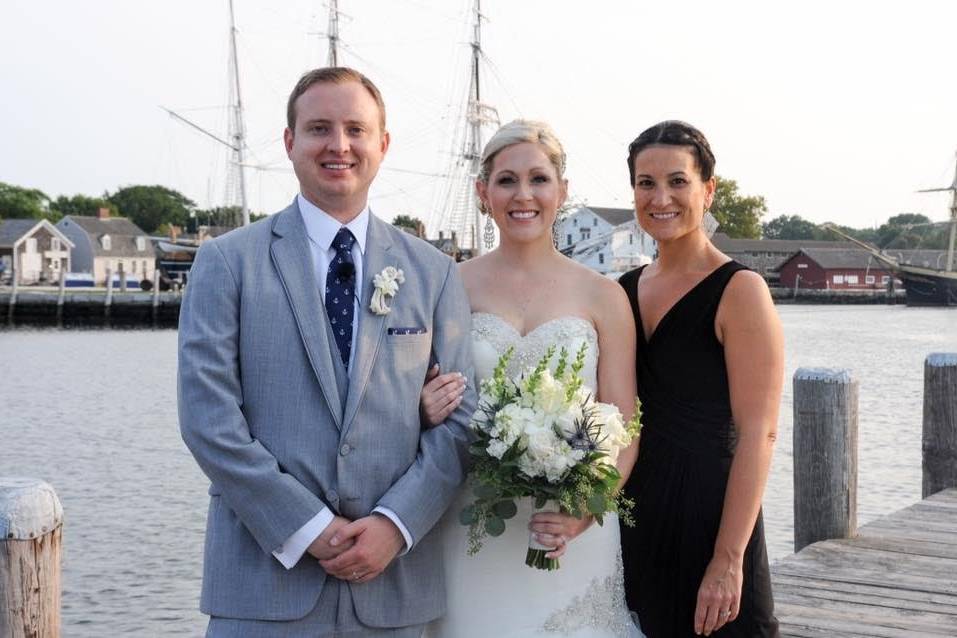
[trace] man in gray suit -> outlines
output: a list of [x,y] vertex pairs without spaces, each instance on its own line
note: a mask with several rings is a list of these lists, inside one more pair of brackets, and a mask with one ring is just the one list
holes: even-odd
[[433,529],[460,485],[466,468],[469,417],[476,404],[471,389],[442,427],[420,428],[419,395],[431,359],[471,377],[469,305],[453,262],[428,244],[377,219],[368,209],[368,190],[389,145],[382,96],[369,79],[350,68],[324,68],[305,74],[290,95],[284,141],[302,190],[293,203],[280,213],[204,244],[197,253],[182,306],[179,337],[179,415],[183,438],[210,482],[201,610],[211,616],[207,636],[419,636],[424,624],[444,613],[445,597],[440,547]]

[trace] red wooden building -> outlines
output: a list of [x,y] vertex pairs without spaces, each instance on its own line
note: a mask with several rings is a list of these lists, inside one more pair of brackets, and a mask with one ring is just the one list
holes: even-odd
[[818,289],[883,289],[888,287],[892,273],[870,253],[862,249],[827,249],[805,248],[796,252],[778,266],[781,286],[789,288]]

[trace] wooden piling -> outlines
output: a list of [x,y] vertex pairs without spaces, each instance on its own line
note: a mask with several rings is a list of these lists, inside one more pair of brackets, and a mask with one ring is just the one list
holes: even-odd
[[66,271],[61,269],[59,280],[59,287],[56,308],[56,317],[58,326],[62,326],[63,314],[63,310],[65,299],[65,293]]
[[927,356],[924,368],[923,426],[922,437],[922,461],[923,475],[922,494],[924,498],[948,488],[957,487],[957,353],[934,353]]
[[0,477],[0,636],[7,638],[54,638],[60,636],[61,578],[62,508],[56,493],[50,485],[40,480],[25,478]]
[[14,316],[16,303],[17,301],[19,272],[14,265],[12,272],[12,292],[9,300],[7,321],[8,325],[12,326],[14,322]]
[[794,552],[814,542],[827,539],[850,538],[856,534],[857,521],[858,431],[858,383],[847,370],[800,368],[795,373],[793,383],[794,530]]
[[106,294],[104,302],[104,315],[108,321],[110,317],[112,303],[113,299],[113,283],[112,270],[109,268],[106,269]]

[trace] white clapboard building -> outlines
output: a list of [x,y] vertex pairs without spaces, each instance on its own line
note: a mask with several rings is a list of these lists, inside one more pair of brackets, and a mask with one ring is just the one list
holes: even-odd
[[656,254],[655,241],[637,225],[633,209],[581,206],[570,213],[558,224],[558,248],[567,256],[609,277],[616,277],[643,264],[650,263]]

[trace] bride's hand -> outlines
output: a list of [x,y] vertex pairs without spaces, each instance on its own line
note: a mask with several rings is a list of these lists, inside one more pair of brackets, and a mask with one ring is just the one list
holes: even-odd
[[439,364],[437,363],[428,371],[420,397],[420,411],[422,423],[428,427],[433,427],[442,423],[458,406],[461,402],[466,385],[465,376],[458,372],[451,372],[439,375]]
[[547,558],[558,558],[564,554],[568,543],[582,533],[593,523],[594,519],[591,515],[586,515],[582,518],[577,518],[569,514],[552,512],[540,512],[533,515],[528,528],[536,534],[536,540],[543,545],[555,548],[547,554]]

